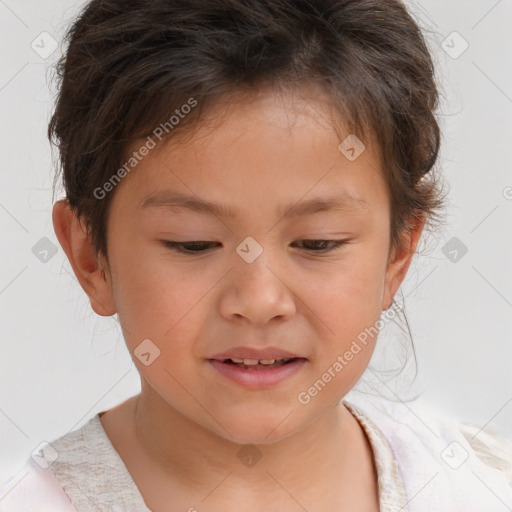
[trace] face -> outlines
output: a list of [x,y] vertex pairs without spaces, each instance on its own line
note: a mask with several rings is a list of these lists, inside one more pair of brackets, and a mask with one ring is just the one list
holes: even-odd
[[[269,442],[281,439],[311,424],[339,402],[365,371],[377,338],[360,335],[376,325],[383,309],[388,308],[409,263],[406,256],[388,262],[390,246],[390,201],[375,148],[368,140],[365,149],[355,161],[347,158],[338,147],[348,134],[334,129],[326,102],[296,93],[276,94],[269,91],[239,99],[209,112],[211,120],[224,113],[213,129],[211,123],[196,128],[192,136],[150,152],[116,188],[108,220],[109,294],[103,294],[103,311],[116,310],[131,354],[142,378],[143,392],[159,398],[154,402],[221,436],[239,442]],[[257,359],[265,363],[247,368],[223,361],[231,355],[233,359]],[[292,359],[276,369],[270,360]],[[186,194],[196,202],[182,200]]]

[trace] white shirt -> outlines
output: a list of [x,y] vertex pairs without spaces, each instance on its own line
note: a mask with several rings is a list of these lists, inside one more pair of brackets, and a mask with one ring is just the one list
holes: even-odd
[[[55,449],[59,457],[51,463],[49,467],[58,484],[62,488],[77,512],[99,511],[118,512],[150,512],[126,467],[110,441],[99,419],[100,412],[94,416],[82,427],[59,438],[41,450],[39,455],[50,462]],[[410,510],[404,483],[404,478],[392,448],[383,433],[364,411],[352,401],[343,400],[344,404],[363,428],[371,444],[378,476],[378,484],[380,512],[406,512]],[[471,447],[481,461],[490,466],[502,470],[507,478],[508,485],[512,486],[512,443],[496,433],[479,432],[478,437],[472,437],[478,428],[460,424],[460,431],[466,436]],[[16,493],[20,494],[22,485],[17,485],[0,503],[0,512],[7,512],[23,510],[20,506],[21,498],[16,506]],[[0,497],[4,495],[8,486],[4,486]],[[61,510],[73,510],[73,507],[67,508]],[[28,463],[35,466],[30,458]],[[36,510],[51,510],[41,508]],[[36,512],[32,505],[31,510]]]

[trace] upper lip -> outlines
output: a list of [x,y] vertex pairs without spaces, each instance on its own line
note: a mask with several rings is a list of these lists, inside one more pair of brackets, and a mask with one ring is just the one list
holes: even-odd
[[295,358],[299,358],[303,357],[280,348],[270,347],[266,347],[262,349],[258,349],[249,347],[235,347],[224,352],[215,354],[209,358],[211,359],[220,360],[224,360],[232,358],[243,359],[252,359],[263,360]]

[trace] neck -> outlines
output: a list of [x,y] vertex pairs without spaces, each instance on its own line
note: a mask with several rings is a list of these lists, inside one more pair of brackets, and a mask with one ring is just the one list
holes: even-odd
[[135,437],[152,468],[157,467],[163,480],[175,483],[177,488],[186,489],[193,495],[205,495],[205,489],[218,489],[215,493],[221,504],[236,496],[248,503],[261,497],[283,499],[284,490],[291,496],[301,496],[305,499],[305,486],[320,496],[335,491],[346,497],[351,493],[360,496],[356,503],[361,503],[360,491],[368,493],[368,478],[377,480],[370,446],[360,426],[345,406],[341,403],[327,410],[311,424],[281,440],[266,444],[246,445],[222,437],[190,420],[165,402],[153,391],[146,391],[134,398],[133,419]]

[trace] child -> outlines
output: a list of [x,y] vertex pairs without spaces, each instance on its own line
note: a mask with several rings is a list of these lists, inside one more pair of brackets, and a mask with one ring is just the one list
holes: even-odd
[[253,511],[503,511],[512,509],[510,457],[505,438],[463,425],[425,406],[356,395],[354,387],[367,367],[377,341],[381,314],[397,307],[395,299],[425,226],[439,218],[444,199],[433,173],[441,140],[435,114],[438,98],[431,59],[420,30],[399,0],[126,0],[92,0],[69,31],[69,46],[59,69],[62,81],[49,133],[59,146],[66,197],[53,206],[55,232],[96,314],[107,316],[117,313],[128,349],[141,376],[141,393],[93,417],[83,427],[52,442],[28,463],[27,482],[0,502],[0,510],[219,511],[241,510]]

